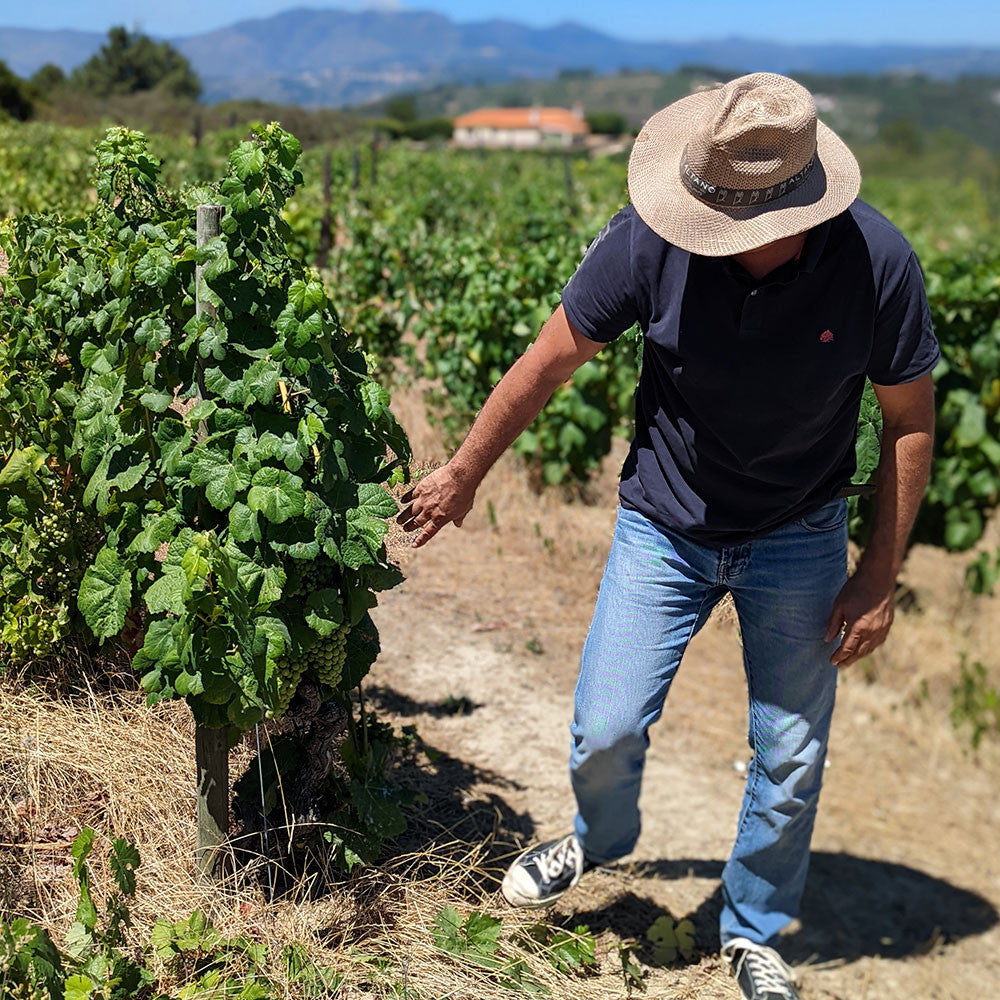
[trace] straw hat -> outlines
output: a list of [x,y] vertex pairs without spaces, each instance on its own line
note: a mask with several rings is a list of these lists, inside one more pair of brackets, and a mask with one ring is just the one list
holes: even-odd
[[834,132],[817,120],[815,103],[808,90],[785,76],[757,72],[677,101],[650,117],[635,141],[628,167],[628,190],[637,214],[652,230],[672,244],[698,255],[723,256],[750,250],[809,229],[845,210],[858,195],[861,171],[852,153]]

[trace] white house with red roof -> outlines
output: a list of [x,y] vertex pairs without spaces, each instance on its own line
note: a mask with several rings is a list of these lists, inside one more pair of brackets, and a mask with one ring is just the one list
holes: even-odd
[[453,140],[455,145],[465,147],[522,149],[544,147],[568,148],[578,143],[591,131],[584,118],[582,106],[576,105],[571,109],[554,107],[482,108],[456,117],[453,122]]

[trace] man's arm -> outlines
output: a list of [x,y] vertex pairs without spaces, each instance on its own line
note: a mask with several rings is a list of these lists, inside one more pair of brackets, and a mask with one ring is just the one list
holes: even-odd
[[488,471],[506,449],[532,422],[550,398],[557,387],[568,379],[576,369],[595,356],[604,344],[588,339],[573,329],[560,305],[543,327],[536,341],[515,363],[496,386],[484,405],[464,442],[447,464],[424,478],[402,497],[403,508],[396,518],[405,530],[423,529],[413,543],[414,547],[422,546],[451,520],[459,527],[473,505],[476,490]]
[[907,542],[929,477],[935,414],[932,376],[928,374],[906,384],[895,386],[873,386],[882,411],[883,426],[872,533],[857,570],[838,595],[828,623],[827,641],[831,641],[843,625],[844,639],[830,661],[837,666],[848,666],[865,656],[884,642],[893,621],[895,582],[905,554]]

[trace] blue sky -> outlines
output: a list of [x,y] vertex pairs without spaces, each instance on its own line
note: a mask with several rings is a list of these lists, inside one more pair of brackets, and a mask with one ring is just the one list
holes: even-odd
[[621,37],[649,40],[717,37],[736,34],[782,41],[914,42],[936,44],[1000,45],[1000,1],[970,0],[949,3],[920,0],[844,0],[832,3],[780,0],[717,0],[713,3],[660,0],[548,0],[542,4],[535,0],[381,0],[372,4],[360,0],[332,3],[285,0],[81,0],[36,0],[30,3],[5,3],[0,10],[0,26],[70,28],[103,31],[113,23],[122,23],[161,35],[191,34],[222,26],[244,18],[266,16],[294,6],[387,7],[436,10],[463,21],[501,16],[542,27],[570,18]]

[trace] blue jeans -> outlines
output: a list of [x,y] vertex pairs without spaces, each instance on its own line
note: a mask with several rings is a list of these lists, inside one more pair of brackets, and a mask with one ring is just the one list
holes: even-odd
[[605,863],[631,853],[640,832],[638,801],[649,727],[660,717],[667,693],[687,644],[725,593],[731,590],[740,622],[750,703],[749,742],[753,750],[734,848],[722,874],[721,943],[739,936],[767,944],[796,916],[806,874],[838,674],[829,660],[838,642],[825,642],[826,622],[846,577],[846,501],[837,500],[752,542],[718,549],[700,545],[655,524],[643,515],[621,507],[593,618],[583,651],[572,726],[571,777],[578,807],[574,828],[588,858]]

